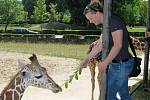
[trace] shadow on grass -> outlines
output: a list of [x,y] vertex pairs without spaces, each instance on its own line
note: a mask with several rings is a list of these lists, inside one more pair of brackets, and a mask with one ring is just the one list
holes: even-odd
[[[132,87],[132,88],[136,88],[137,86],[138,88],[133,93],[131,97],[132,97],[132,100],[150,100],[150,91],[149,92],[147,92],[144,90],[144,85],[142,81],[136,84],[135,86]],[[150,81],[148,83],[150,83]],[[141,83],[141,84],[140,83]],[[139,87],[138,86],[139,86]]]

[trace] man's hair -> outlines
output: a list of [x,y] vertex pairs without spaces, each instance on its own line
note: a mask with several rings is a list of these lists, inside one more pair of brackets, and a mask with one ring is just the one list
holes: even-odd
[[89,4],[85,7],[84,11],[83,15],[84,13],[84,15],[88,13],[89,12],[97,12],[98,11],[103,13],[103,8],[101,4],[97,2],[94,2]]

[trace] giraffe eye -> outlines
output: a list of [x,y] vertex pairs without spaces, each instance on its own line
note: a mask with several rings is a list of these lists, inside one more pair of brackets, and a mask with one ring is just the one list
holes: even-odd
[[23,77],[24,76],[26,75],[26,72],[23,72],[21,73]]
[[39,79],[43,77],[43,75],[38,75],[40,76],[35,76],[35,78]]

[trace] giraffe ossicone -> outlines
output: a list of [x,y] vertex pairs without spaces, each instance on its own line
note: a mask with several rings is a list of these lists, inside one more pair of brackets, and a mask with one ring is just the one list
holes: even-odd
[[21,100],[21,96],[22,97],[25,90],[28,86],[35,86],[35,87],[48,89],[55,93],[61,92],[62,90],[62,88],[56,83],[55,82],[47,73],[46,68],[42,67],[39,63],[35,54],[34,54],[29,58],[31,62],[30,64],[26,64],[20,61],[18,62],[20,67],[22,67],[20,71],[13,77],[9,83],[3,90],[0,95],[0,100]]

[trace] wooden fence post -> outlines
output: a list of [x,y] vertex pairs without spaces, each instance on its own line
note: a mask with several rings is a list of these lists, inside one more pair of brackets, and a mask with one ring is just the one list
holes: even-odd
[[[104,8],[103,13],[104,11],[103,22],[103,36],[102,41],[103,45],[102,58],[103,60],[107,57],[109,50],[108,51],[109,43],[109,34],[110,36],[109,29],[109,20],[111,16],[111,6],[112,0],[104,0]],[[106,73],[102,73],[101,76],[101,84],[99,84],[100,90],[99,100],[106,100],[106,92],[107,94],[106,90],[107,92],[106,85],[107,84],[106,81],[107,76]]]
[[[148,72],[149,58],[149,51],[150,41],[150,37],[146,37],[145,44],[145,52],[144,56],[145,54],[144,59],[144,73],[143,77],[144,85],[147,86],[148,84],[147,85],[148,77]],[[148,0],[148,4],[147,17],[147,30],[145,31],[150,32],[150,0]]]

